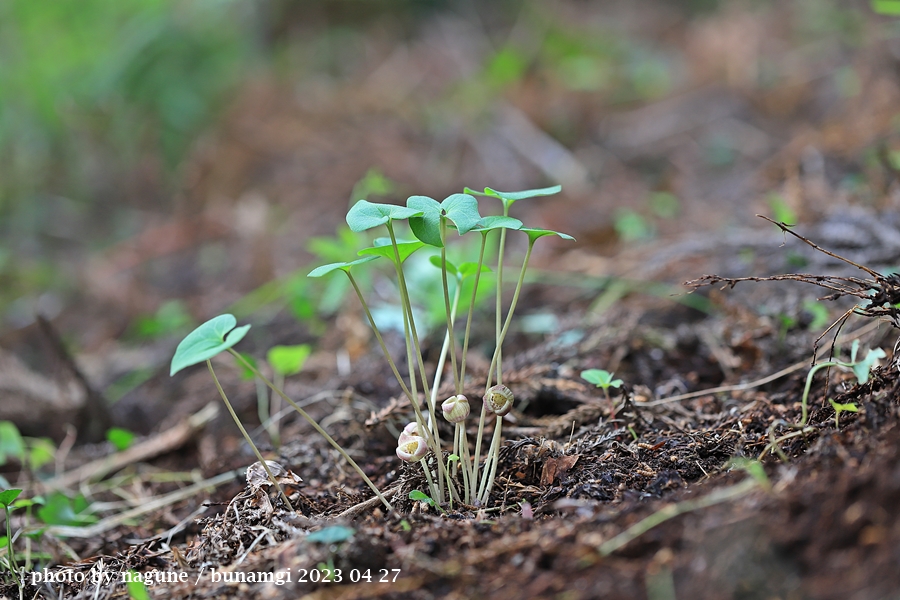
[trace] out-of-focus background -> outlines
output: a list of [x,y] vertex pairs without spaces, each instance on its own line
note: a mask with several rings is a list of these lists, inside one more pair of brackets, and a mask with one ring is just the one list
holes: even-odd
[[[512,190],[562,184],[562,195],[535,201],[515,216],[575,235],[577,244],[546,244],[534,264],[583,292],[569,295],[582,307],[593,307],[613,277],[678,281],[701,274],[690,260],[691,248],[712,249],[746,230],[770,228],[752,215],[762,213],[793,223],[816,223],[838,210],[876,215],[900,205],[900,19],[874,11],[870,3],[829,0],[747,1],[539,1],[223,0],[54,0],[8,0],[0,5],[0,343],[40,370],[40,353],[25,351],[39,314],[48,319],[96,389],[115,402],[161,370],[179,337],[201,321],[227,310],[256,323],[286,322],[309,341],[326,332],[322,324],[338,309],[342,289],[304,277],[315,264],[351,259],[356,247],[341,225],[350,202],[362,198],[402,203],[412,193],[441,198],[466,186]],[[751,269],[753,249],[735,253]],[[685,260],[663,260],[674,247]],[[537,317],[535,330],[553,326]]]

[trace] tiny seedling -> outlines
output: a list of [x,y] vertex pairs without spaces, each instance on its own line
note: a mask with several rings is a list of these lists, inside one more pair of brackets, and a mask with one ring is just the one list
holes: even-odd
[[[271,347],[267,353],[267,361],[274,374],[273,382],[277,388],[283,389],[285,378],[300,372],[311,351],[311,347],[305,343],[300,345],[282,345]],[[260,406],[261,423],[268,424],[267,429],[273,444],[277,449],[281,443],[279,427],[281,408],[281,397],[273,391],[268,402],[265,406]]]
[[251,325],[236,327],[236,318],[230,314],[224,314],[207,321],[185,337],[177,347],[171,363],[170,375],[174,375],[181,370],[205,361],[219,394],[236,424],[265,470],[269,479],[274,485],[286,506],[293,510],[290,502],[265,460],[247,432],[228,399],[214,371],[211,359],[223,351],[227,351],[290,405],[321,435],[342,455],[388,509],[392,509],[390,504],[357,464],[335,440],[304,410],[232,348],[246,335]]
[[[808,417],[808,399],[813,379],[816,372],[824,368],[836,367],[852,371],[859,385],[868,383],[870,372],[879,360],[887,356],[882,348],[869,349],[865,358],[858,361],[859,341],[854,339],[851,349],[850,361],[846,362],[834,360],[817,364],[810,369],[801,399],[801,419],[799,424],[791,424],[779,419],[775,421],[769,426],[768,433],[770,442],[760,455],[760,460],[770,451],[774,451],[784,462],[788,461],[787,457],[781,449],[779,444],[783,441],[811,433],[814,429],[807,425]],[[784,426],[796,430],[776,439],[775,429],[780,426]],[[839,420],[836,408],[836,425]]]
[[6,544],[7,554],[6,559],[7,567],[17,587],[21,591],[23,587],[13,545],[13,537],[11,527],[11,505],[21,493],[22,489],[7,489],[0,492],[0,503],[3,507],[5,515],[6,531]]
[[582,371],[581,377],[588,382],[593,384],[602,389],[610,407],[610,419],[615,419],[615,403],[612,399],[609,391],[609,387],[620,388],[623,383],[622,379],[613,379],[613,374],[604,370],[594,369]]
[[109,442],[113,444],[117,451],[123,451],[128,449],[132,445],[136,435],[135,433],[126,429],[117,427],[112,427],[106,433],[106,437]]
[[830,398],[828,400],[835,412],[835,428],[839,430],[839,420],[841,412],[849,412],[858,413],[858,408],[855,403],[839,403]]
[[430,496],[418,490],[414,490],[409,493],[409,499],[412,500],[422,502],[431,507],[434,508],[443,513],[445,512],[435,500]]

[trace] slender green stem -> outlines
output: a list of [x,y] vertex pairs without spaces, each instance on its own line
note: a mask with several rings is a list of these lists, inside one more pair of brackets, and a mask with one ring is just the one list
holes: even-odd
[[410,350],[408,354],[411,390],[415,399],[414,405],[418,404],[415,385],[415,366],[413,362],[417,362],[430,419],[426,423],[430,428],[434,441],[433,450],[438,458],[438,487],[443,499],[444,485],[444,479],[447,475],[441,457],[441,444],[436,415],[436,407],[429,402],[429,391],[422,353],[415,325],[411,302],[409,298],[408,289],[403,271],[395,234],[392,224],[389,220],[386,224],[394,252],[394,264],[397,275],[402,307],[405,317],[405,335],[408,345],[411,336],[416,354],[417,361],[413,361]]
[[479,465],[481,453],[481,447],[484,435],[484,428],[486,416],[486,403],[483,401],[475,443],[472,477],[472,484],[474,485],[478,482]]
[[460,458],[461,468],[464,487],[464,500],[466,504],[470,504],[471,498],[470,470],[471,466],[469,460],[468,445],[465,425],[461,423],[456,424],[459,450],[455,452]]
[[468,311],[462,351],[460,370],[460,380],[464,383],[465,379],[467,355],[471,326],[474,310],[485,250],[487,237],[487,232],[482,232],[482,239],[472,292],[471,300]]
[[[441,216],[440,219],[440,233],[442,245],[441,250],[441,270],[444,301],[449,343],[449,349],[451,360],[451,367],[453,376],[455,393],[458,394],[462,393],[460,376],[457,368],[457,364],[455,342],[455,337],[453,327],[453,311],[451,311],[451,305],[446,266],[446,217]],[[459,283],[456,288],[459,289]]]
[[268,387],[275,392],[298,412],[306,421],[336,449],[359,475],[386,507],[389,511],[392,507],[375,485],[368,477],[359,466],[339,444],[300,406],[292,399],[285,394],[282,390],[278,388],[237,352],[230,348],[227,350],[233,355],[252,372],[258,377],[265,382]]
[[[501,325],[502,317],[502,299],[503,265],[507,231],[504,227],[500,233],[497,268],[496,291],[495,329],[496,333],[495,340],[497,350],[494,352],[499,352],[502,345]],[[497,376],[497,383],[502,384],[502,358],[496,362]],[[508,216],[509,212],[509,204],[503,200],[503,216]],[[491,377],[493,374],[494,364],[491,365]]]
[[23,586],[19,578],[18,565],[15,557],[11,527],[11,512],[8,505],[4,505],[4,509],[6,521],[7,547],[9,568],[15,583],[21,594]]
[[[288,498],[280,485],[272,473],[267,463],[254,443],[234,410],[223,389],[214,371],[211,361],[207,360],[207,365],[217,389],[229,412],[242,434],[266,472],[270,480],[276,488],[289,510],[294,510]],[[259,373],[238,353],[231,349],[228,350],[237,357],[260,377]]]
[[[273,393],[270,399],[270,403],[272,415],[271,432],[273,445],[276,449],[280,447],[281,442],[280,433],[280,423],[281,401],[280,397]],[[284,374],[275,371],[273,378],[275,385],[278,389],[283,389],[284,383]]]
[[345,271],[360,301],[369,322],[370,326],[395,377],[400,385],[402,390],[412,404],[413,400],[412,394],[401,376],[390,354],[361,291],[355,279],[349,271]]
[[[496,365],[501,361],[501,349],[513,317],[524,281],[524,278],[533,248],[535,239],[531,239],[527,250],[514,293],[510,308],[501,332],[492,360],[488,375],[485,391],[491,387],[491,375]],[[501,380],[496,383],[500,384]]]
[[849,366],[840,362],[832,361],[830,362],[820,363],[811,368],[806,381],[801,401],[802,412],[800,425],[801,427],[806,425],[808,417],[808,398],[814,374],[820,369],[833,366]]
[[[439,491],[436,487],[430,472],[430,469],[427,464],[427,458],[423,458],[423,459],[419,461],[429,487],[429,492],[434,500],[435,496]],[[436,502],[440,503],[440,496]]]
[[490,492],[492,488],[499,459],[499,448],[502,431],[502,417],[498,415],[496,419],[495,427],[491,445],[481,483],[479,487],[480,491],[478,495],[480,501],[482,505],[486,505],[489,499]]
[[[435,415],[437,412],[437,394],[441,383],[443,370],[445,364],[450,342],[450,332],[448,329],[443,342],[436,369],[433,383],[431,387],[431,403],[435,408]],[[451,310],[451,323],[455,322],[455,320],[460,294],[461,282],[458,281],[453,303]],[[462,393],[461,391],[456,393]]]

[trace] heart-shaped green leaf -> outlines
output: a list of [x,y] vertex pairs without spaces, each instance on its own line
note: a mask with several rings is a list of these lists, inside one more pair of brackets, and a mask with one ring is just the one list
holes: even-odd
[[216,317],[206,322],[187,335],[177,347],[170,367],[170,376],[185,368],[208,360],[238,343],[246,334],[251,325],[236,328],[236,318],[230,314],[225,314]]
[[[395,259],[394,251],[389,238],[377,238],[374,242],[374,246],[360,250],[358,254],[362,256],[383,257],[394,263]],[[400,263],[404,262],[408,257],[416,251],[424,246],[423,242],[416,240],[412,241],[398,240],[397,245],[397,250],[400,257]]]
[[417,238],[430,245],[438,247],[443,247],[440,232],[440,221],[442,216],[452,223],[458,231],[459,235],[463,235],[477,226],[482,217],[478,212],[477,200],[469,194],[453,194],[440,203],[426,196],[413,196],[408,199],[407,206],[422,212],[421,216],[409,218],[410,227]]
[[483,192],[478,192],[467,188],[463,189],[466,193],[480,196],[495,197],[501,199],[506,207],[510,206],[516,201],[529,198],[553,195],[559,193],[563,187],[559,185],[551,187],[527,190],[516,192],[502,192],[486,187]]
[[574,241],[575,238],[567,234],[562,233],[550,230],[533,228],[522,228],[518,230],[527,234],[531,243],[533,243],[538,238],[550,235],[555,235],[561,237],[562,239]]
[[369,202],[365,200],[360,200],[351,208],[346,217],[346,222],[352,231],[359,232],[383,225],[393,220],[404,220],[421,215],[420,211],[402,206],[396,205]]
[[506,216],[487,216],[482,218],[478,224],[472,231],[485,232],[497,229],[507,229],[518,230],[522,228],[523,224],[519,219]]
[[347,272],[353,266],[370,262],[377,259],[377,256],[368,256],[349,262],[341,262],[324,265],[316,268],[307,275],[307,277],[314,278],[318,278],[335,271],[339,270]]
[[274,371],[284,376],[287,376],[299,373],[311,351],[311,347],[306,344],[288,346],[284,345],[275,346],[270,349],[267,354],[267,361]]
[[9,507],[16,499],[22,491],[21,489],[8,489],[0,492],[0,506]]

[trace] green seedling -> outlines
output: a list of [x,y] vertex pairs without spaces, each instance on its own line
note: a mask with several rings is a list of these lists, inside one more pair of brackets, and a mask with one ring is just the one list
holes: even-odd
[[127,593],[131,600],[150,600],[150,596],[146,586],[140,574],[133,570],[127,571],[128,575],[125,579]]
[[44,498],[44,503],[37,511],[37,517],[43,522],[50,525],[83,526],[97,522],[99,519],[89,511],[90,503],[81,493],[72,498],[60,492],[56,492]]
[[[779,444],[784,441],[810,433],[815,430],[807,425],[808,417],[808,398],[815,373],[824,368],[836,367],[849,370],[853,372],[858,384],[862,385],[868,382],[870,372],[879,360],[887,356],[882,348],[869,349],[865,357],[857,362],[857,356],[859,348],[859,341],[854,339],[851,349],[850,362],[836,361],[829,361],[817,364],[811,368],[808,374],[801,400],[801,420],[799,424],[791,424],[779,419],[770,425],[768,431],[770,442],[760,455],[760,460],[770,451],[774,451],[784,462],[788,461],[787,457],[781,449]],[[778,426],[784,426],[796,430],[777,439],[774,432]]]
[[[282,345],[272,347],[267,353],[267,361],[273,372],[273,382],[277,388],[283,389],[285,377],[299,373],[311,351],[311,347],[306,344],[288,346]],[[281,408],[281,398],[273,391],[269,400],[264,406],[260,406],[260,413],[261,423],[268,424],[267,428],[274,447],[278,448],[281,444],[279,427]]]
[[43,438],[23,437],[14,423],[10,421],[0,421],[0,465],[4,465],[11,459],[15,459],[27,468],[31,473],[35,473],[43,466],[54,460],[56,448],[50,438]]
[[[521,221],[508,216],[509,209],[516,200],[558,193],[561,187],[556,187],[508,193],[485,188],[485,192],[474,192],[466,188],[465,193],[452,195],[440,202],[426,196],[411,196],[405,206],[372,203],[365,200],[358,201],[347,214],[347,224],[352,232],[362,232],[384,225],[389,237],[376,240],[373,246],[357,252],[362,258],[354,261],[332,263],[313,270],[308,276],[317,277],[343,270],[358,297],[386,359],[404,394],[410,401],[416,416],[414,431],[405,431],[398,442],[398,456],[405,461],[421,461],[432,499],[438,506],[445,500],[457,500],[456,478],[461,472],[464,504],[487,503],[497,467],[502,417],[512,406],[512,393],[502,385],[502,345],[515,311],[534,244],[538,238],[554,235],[567,239],[572,237],[548,230],[523,228]],[[500,232],[496,273],[497,287],[496,344],[485,386],[486,391],[475,449],[474,461],[470,458],[464,423],[468,402],[462,394],[471,327],[481,274],[490,270],[484,264],[488,235],[495,230]],[[405,260],[425,246],[438,249],[439,255],[430,257],[431,263],[440,269],[446,332],[434,379],[429,386],[404,269]],[[388,259],[394,267],[401,310],[409,378],[403,378],[387,349],[371,311],[352,270],[377,258]],[[502,281],[503,259],[507,230],[520,230],[528,236],[528,248],[505,320],[502,309]],[[448,356],[455,395],[441,404],[441,412],[456,425],[452,453],[457,460],[442,460],[440,433],[437,426],[438,401],[436,397]],[[453,238],[474,233],[482,234],[478,261],[456,264],[448,257],[448,242]],[[477,487],[484,422],[490,399],[504,398],[508,395],[510,400],[499,403],[497,423],[480,482]],[[460,351],[454,325],[463,283],[471,281],[471,297]],[[481,217],[475,195],[501,199],[504,215]],[[397,227],[405,221],[416,240],[398,240]],[[423,453],[429,451],[435,456],[437,483],[433,481]],[[498,386],[491,387],[495,376]]]
[[855,403],[838,403],[830,398],[828,400],[835,412],[835,428],[839,430],[839,420],[841,412],[849,412],[858,413],[858,408]]
[[289,500],[240,420],[227,397],[214,371],[211,359],[223,351],[227,351],[290,405],[347,460],[350,465],[363,479],[387,508],[392,509],[390,504],[357,464],[335,440],[305,411],[232,348],[236,344],[246,335],[251,325],[236,327],[236,320],[233,315],[225,314],[211,319],[193,331],[178,345],[171,364],[170,375],[174,375],[181,370],[205,361],[218,391],[234,421],[265,470],[270,480],[278,491],[286,506],[293,510]]
[[604,370],[594,369],[582,371],[581,378],[593,384],[602,389],[610,406],[610,419],[615,419],[615,403],[612,399],[609,391],[609,387],[620,388],[623,383],[622,379],[613,379],[613,374]]
[[11,527],[11,505],[21,493],[22,489],[7,489],[0,492],[0,503],[3,507],[5,515],[6,529],[6,543],[7,555],[6,557],[7,567],[16,585],[20,591],[20,596],[23,587],[13,545],[13,537]]
[[347,541],[355,534],[355,530],[350,527],[339,525],[325,527],[317,531],[308,534],[305,539],[308,542],[325,544],[328,545],[341,543]]
[[430,496],[418,490],[414,490],[409,493],[409,499],[412,500],[422,502],[431,507],[434,508],[443,513],[445,512],[435,500]]
[[113,444],[117,451],[123,451],[128,449],[132,445],[136,435],[135,433],[123,428],[113,427],[106,432],[106,439]]

